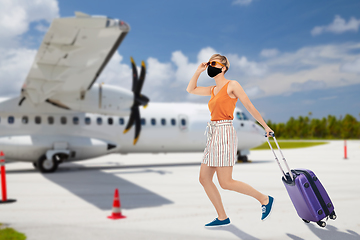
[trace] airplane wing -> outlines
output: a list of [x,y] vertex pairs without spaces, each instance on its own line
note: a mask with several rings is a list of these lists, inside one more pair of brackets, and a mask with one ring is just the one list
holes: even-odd
[[22,95],[36,105],[45,101],[45,100],[58,93],[71,92],[79,92],[79,97],[83,98],[87,90],[89,90],[100,74],[130,29],[128,24],[120,20],[103,17],[91,16],[80,12],[76,12],[75,17],[65,18],[60,18],[53,20],[48,31],[45,36],[36,55],[34,62],[28,74],[22,89]]

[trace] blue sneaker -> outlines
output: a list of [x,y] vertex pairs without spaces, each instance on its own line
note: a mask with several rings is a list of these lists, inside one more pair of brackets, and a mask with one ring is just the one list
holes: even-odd
[[230,223],[230,219],[228,218],[224,220],[220,220],[217,218],[215,219],[211,222],[205,225],[205,227],[209,227],[222,226],[229,225]]
[[261,220],[266,220],[269,216],[272,210],[274,201],[274,198],[270,196],[268,196],[269,198],[269,203],[266,205],[262,205],[262,215]]

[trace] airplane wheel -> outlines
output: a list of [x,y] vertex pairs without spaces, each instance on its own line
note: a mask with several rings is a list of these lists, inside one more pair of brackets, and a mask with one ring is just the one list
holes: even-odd
[[246,155],[244,156],[238,156],[238,161],[243,162],[248,162],[248,159]]
[[58,166],[58,162],[54,159],[48,160],[44,154],[43,156],[41,156],[37,163],[38,169],[43,173],[51,173],[56,171]]

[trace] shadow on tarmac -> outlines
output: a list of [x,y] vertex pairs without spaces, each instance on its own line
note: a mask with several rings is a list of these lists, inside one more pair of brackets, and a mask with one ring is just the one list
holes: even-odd
[[[321,228],[315,225],[310,223],[311,224],[307,224],[308,227],[319,239],[324,240],[337,240],[341,239],[342,240],[358,240],[360,239],[360,235],[354,231],[350,230],[345,230],[348,232],[342,232],[338,230],[339,229],[331,225],[327,225],[326,228]],[[306,240],[303,238],[301,238],[297,236],[290,234],[285,234],[292,239],[295,240]]]
[[[66,189],[78,197],[102,210],[111,210],[112,208],[115,187],[119,189],[121,204],[121,209],[131,209],[153,207],[169,204],[173,204],[173,202],[155,193],[140,186],[130,182],[118,176],[115,176],[114,173],[108,173],[99,171],[105,169],[122,169],[152,167],[165,166],[165,164],[159,165],[113,166],[106,166],[86,167],[73,163],[69,163],[62,168],[59,168],[57,172],[49,174],[42,174],[45,178]],[[21,173],[37,173],[37,169],[20,169],[18,170],[11,170],[7,171],[8,174]],[[143,169],[135,172],[144,172],[142,173],[154,172],[160,174],[167,174],[172,172],[161,171],[148,169]],[[127,174],[132,173],[127,171]]]
[[94,171],[78,171],[75,173],[72,171],[60,171],[55,174],[44,174],[43,176],[49,180],[59,185],[91,204],[103,210],[111,210],[112,206],[115,188],[119,189],[121,204],[122,209],[129,209],[153,207],[159,206],[167,204],[172,204],[173,202],[153,192],[113,174],[114,173],[107,173],[91,169]]
[[223,231],[227,231],[230,232],[236,236],[240,239],[247,240],[261,240],[248,234],[236,227],[235,225],[231,224],[230,225],[217,227],[210,228],[206,228],[206,229],[214,231],[213,230],[219,231],[219,230]]

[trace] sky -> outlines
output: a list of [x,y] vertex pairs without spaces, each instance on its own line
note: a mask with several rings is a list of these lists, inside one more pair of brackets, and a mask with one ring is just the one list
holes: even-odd
[[[130,31],[97,81],[130,89],[131,79],[130,56],[140,65],[142,59],[147,64],[147,73],[142,93],[149,97],[151,102],[184,102],[207,103],[210,97],[193,95],[186,92],[186,88],[190,79],[201,62],[206,62],[212,54],[219,53],[228,57],[231,65],[225,77],[240,83],[254,105],[265,119],[275,122],[285,122],[291,117],[306,116],[311,112],[313,118],[321,118],[330,115],[342,117],[349,113],[360,120],[360,0],[305,0],[301,1],[287,0],[277,0],[171,1],[165,0],[143,1],[101,0],[103,1],[67,0],[0,0],[0,97],[18,96],[42,40],[52,20],[59,17],[73,17],[76,10],[92,15],[101,15],[123,20],[131,26]],[[198,81],[198,86],[210,86],[216,83],[203,72]],[[239,100],[236,106],[247,112]]]

